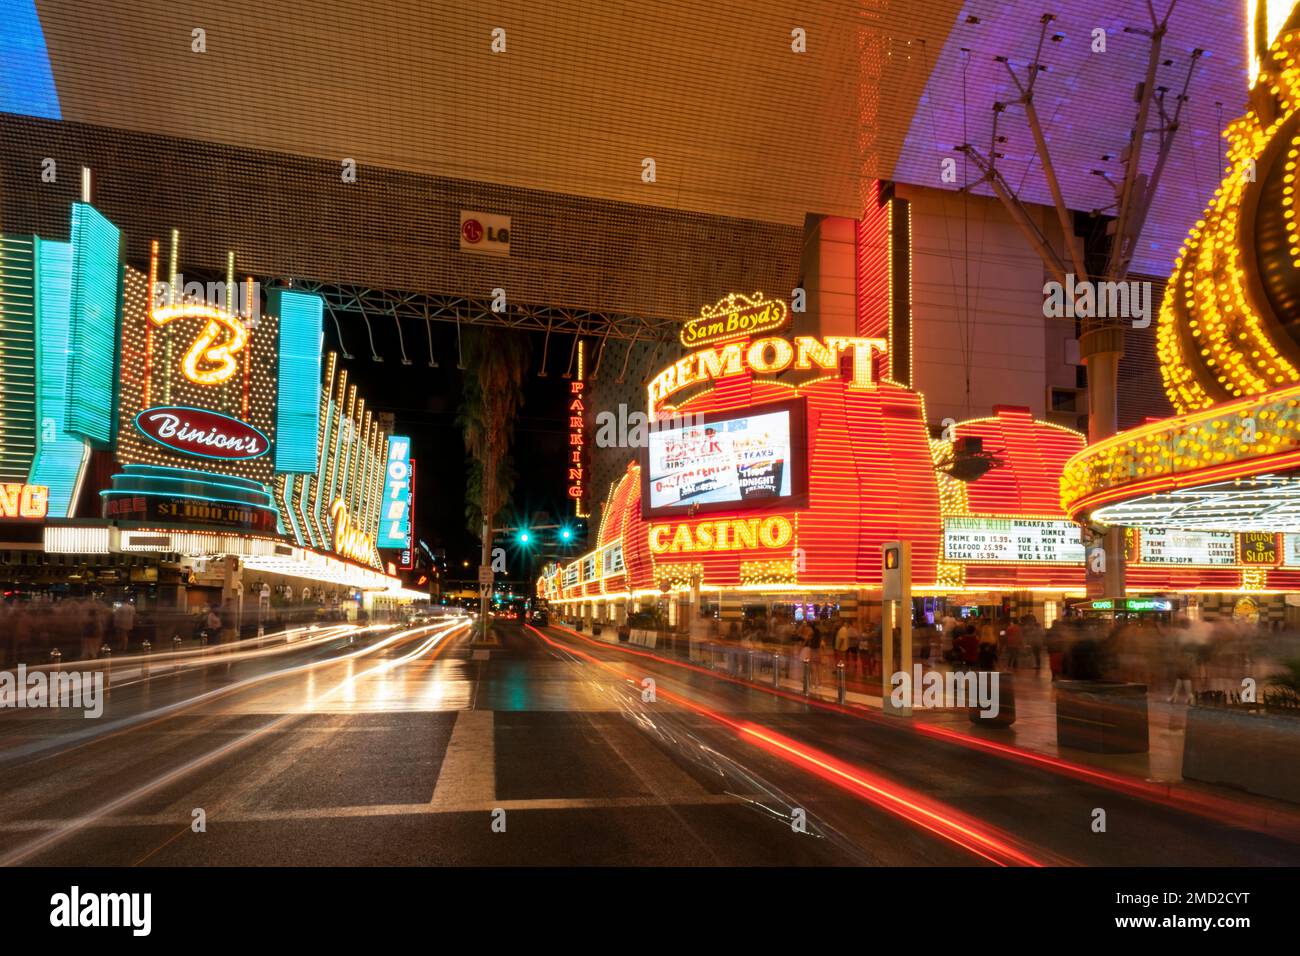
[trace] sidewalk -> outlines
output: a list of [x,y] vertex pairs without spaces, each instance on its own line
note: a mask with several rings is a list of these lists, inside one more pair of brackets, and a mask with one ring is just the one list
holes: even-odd
[[[1010,727],[1000,728],[970,722],[967,709],[913,709],[912,719],[934,724],[950,732],[1011,746],[1156,783],[1180,783],[1187,704],[1171,704],[1153,688],[1148,690],[1149,752],[1136,754],[1100,754],[1060,747],[1057,742],[1055,690],[1044,655],[1041,671],[1030,665],[1014,669],[1016,720]],[[712,657],[701,647],[690,662],[716,670],[723,675],[749,680],[745,649],[719,644]],[[850,660],[844,702],[879,712],[882,708],[880,677],[866,678],[853,674]],[[823,653],[820,687],[810,688],[810,697],[830,703],[837,703],[836,671],[832,656]],[[780,690],[803,696],[802,665],[789,651],[782,654]],[[772,688],[772,648],[754,649],[754,683]],[[617,636],[607,627],[595,639],[618,645]],[[945,673],[950,669],[946,665],[936,669]],[[668,658],[662,649],[652,652]],[[925,671],[936,670],[925,664]]]

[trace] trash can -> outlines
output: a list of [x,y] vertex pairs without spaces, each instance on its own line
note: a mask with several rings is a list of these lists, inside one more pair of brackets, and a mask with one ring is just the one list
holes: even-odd
[[977,705],[968,709],[969,722],[976,725],[1001,728],[1009,726],[1015,722],[1016,714],[1013,672],[996,672],[998,676],[997,698],[998,708],[996,716],[983,716],[981,707]]

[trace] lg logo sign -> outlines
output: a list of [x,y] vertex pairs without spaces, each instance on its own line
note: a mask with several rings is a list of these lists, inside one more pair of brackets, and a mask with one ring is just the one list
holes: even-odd
[[510,217],[474,212],[462,211],[460,218],[460,251],[500,256],[510,256]]

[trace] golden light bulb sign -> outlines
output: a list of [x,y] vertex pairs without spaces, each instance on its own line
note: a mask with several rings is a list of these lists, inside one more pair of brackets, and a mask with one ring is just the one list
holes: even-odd
[[344,500],[336,499],[331,506],[330,513],[333,530],[333,546],[336,553],[360,563],[376,567],[382,566],[375,543],[362,528],[356,526]]
[[680,332],[680,343],[689,348],[741,339],[778,330],[785,326],[789,313],[785,302],[777,299],[766,300],[760,291],[751,296],[732,293],[712,305],[701,306],[699,317],[686,322]]
[[211,386],[223,384],[235,375],[240,367],[234,356],[242,351],[247,343],[248,333],[242,321],[233,314],[208,305],[198,304],[184,304],[153,309],[151,316],[152,324],[161,327],[178,320],[194,318],[204,320],[204,325],[187,350],[181,362],[181,368],[186,378],[197,384]]
[[48,487],[21,483],[2,483],[0,487],[0,519],[38,520],[47,517],[49,491]]
[[1238,535],[1239,561],[1243,565],[1276,567],[1280,564],[1279,535],[1269,532],[1243,532]]
[[706,347],[688,355],[661,371],[646,387],[652,412],[666,399],[677,392],[693,385],[748,371],[761,374],[776,374],[788,369],[838,372],[842,355],[850,355],[852,372],[848,387],[858,389],[875,387],[874,360],[877,353],[885,353],[889,347],[886,339],[845,336],[814,337],[796,335],[792,341],[779,337],[758,338],[746,343],[734,342],[721,347]]

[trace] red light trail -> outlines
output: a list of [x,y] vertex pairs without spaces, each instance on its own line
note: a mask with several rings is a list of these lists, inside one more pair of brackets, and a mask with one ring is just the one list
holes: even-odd
[[[656,689],[657,696],[731,729],[744,741],[882,808],[908,822],[999,866],[1042,866],[1062,860],[1042,861],[1017,846],[1013,838],[962,814],[943,803],[931,800],[893,782],[752,722],[735,720],[681,695],[662,689]],[[577,656],[626,680],[631,680],[617,666],[574,648],[555,642],[535,627],[524,625],[546,644]]]

